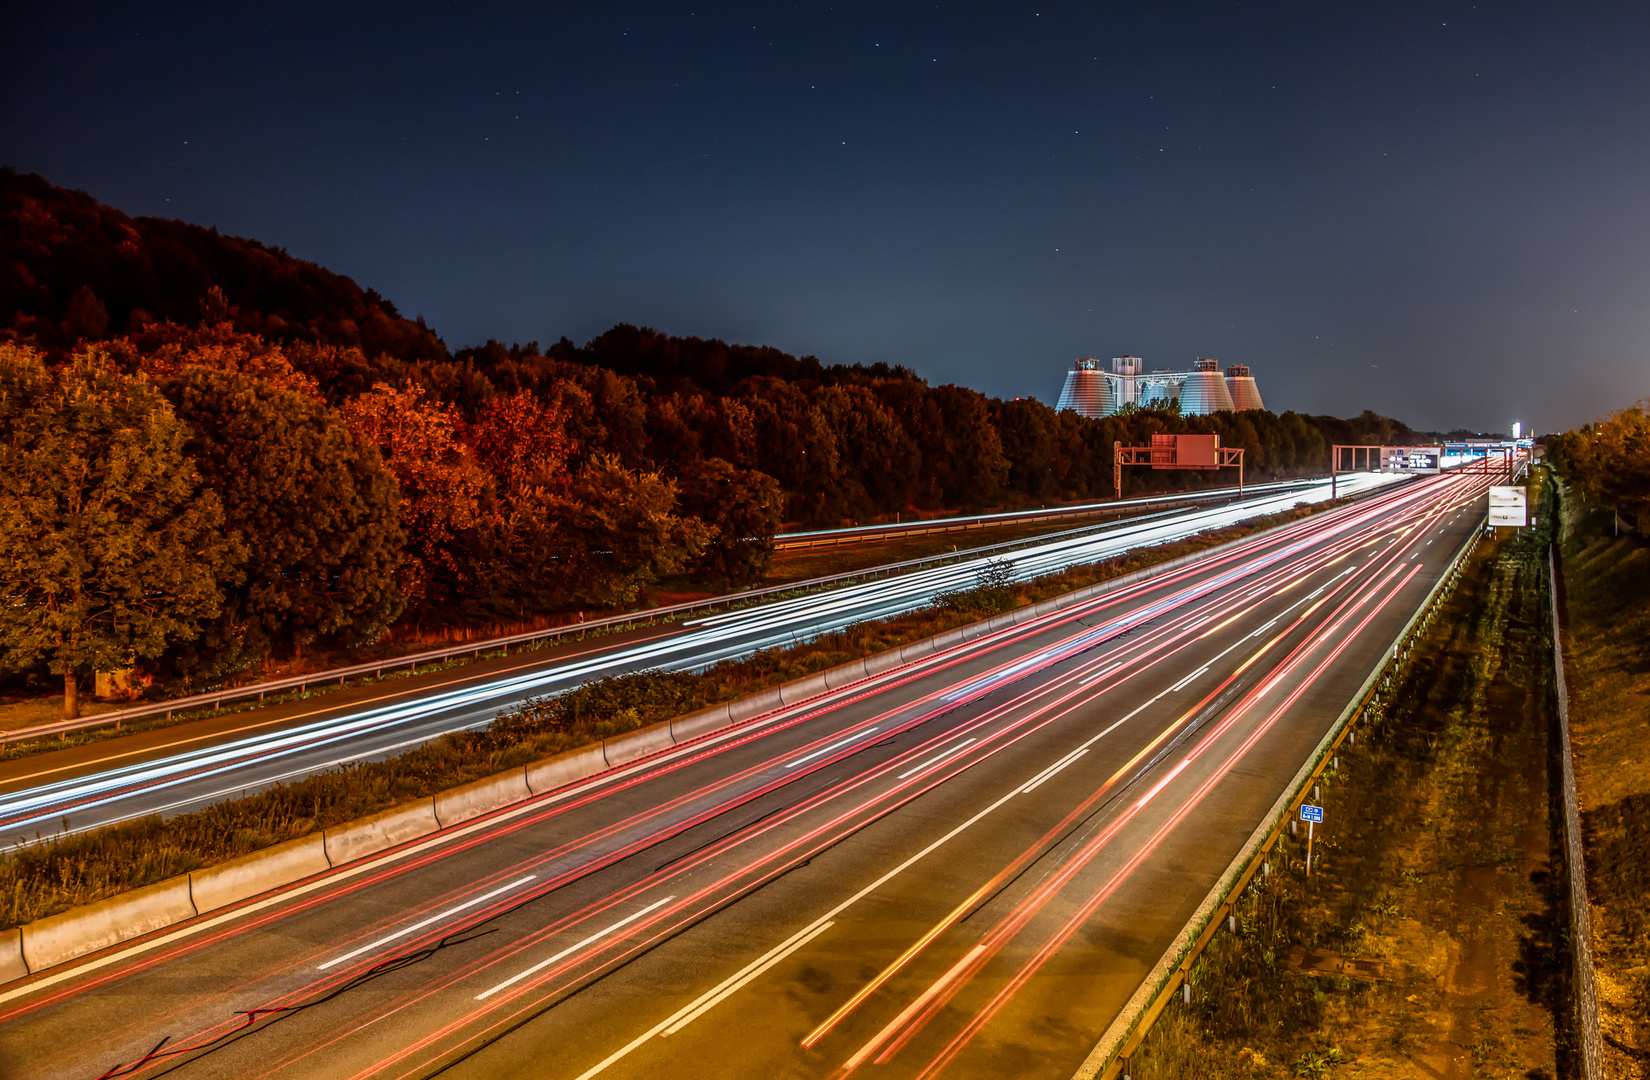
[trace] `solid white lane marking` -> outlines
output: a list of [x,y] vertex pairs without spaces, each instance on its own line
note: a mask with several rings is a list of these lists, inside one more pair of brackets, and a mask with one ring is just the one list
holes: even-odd
[[1087,753],[1089,749],[1081,748],[1052,765],[1021,790],[1022,793],[1029,793],[1033,791],[1039,786],[1075,762]]
[[366,945],[319,965],[316,970],[325,970],[383,946],[460,912],[480,904],[536,879],[538,875],[530,874],[506,885],[448,909],[438,914],[378,939]]
[[675,896],[667,896],[593,934],[577,943],[526,969],[476,996],[475,1000],[483,1000],[511,986],[641,918],[658,908],[672,901]]
[[802,947],[823,932],[833,926],[835,922],[826,922],[801,933],[757,960],[677,1014],[678,1018],[663,1028],[662,1035],[672,1035]]
[[841,740],[826,747],[808,754],[789,763],[784,767],[791,769],[863,738],[879,730],[879,726],[875,726]]
[[925,770],[931,766],[937,764],[965,748],[977,740],[974,738],[970,738],[960,743],[956,744],[925,762],[898,776],[898,780],[904,780]]
[[1209,670],[1209,665],[1205,666],[1186,676],[1178,682],[1169,688],[1169,692],[1176,692],[1204,674]]

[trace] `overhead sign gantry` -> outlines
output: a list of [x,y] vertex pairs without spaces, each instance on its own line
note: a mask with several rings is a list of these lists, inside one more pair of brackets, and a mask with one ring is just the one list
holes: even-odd
[[1244,449],[1220,447],[1218,434],[1154,434],[1150,446],[1125,446],[1119,441],[1114,442],[1114,496],[1121,500],[1121,479],[1123,465],[1147,465],[1154,469],[1216,469],[1235,465],[1239,471],[1239,498],[1243,498],[1243,471]]

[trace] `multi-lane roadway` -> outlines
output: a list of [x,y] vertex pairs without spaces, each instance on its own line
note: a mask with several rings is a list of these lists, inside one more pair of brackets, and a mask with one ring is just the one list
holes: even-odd
[[[983,558],[583,643],[476,663],[455,671],[380,683],[304,702],[239,713],[0,764],[0,837],[15,839],[86,829],[152,813],[173,814],[346,762],[391,754],[449,732],[487,723],[502,709],[534,695],[554,693],[591,679],[647,668],[692,670],[754,650],[806,639],[864,620],[891,616],[932,602],[937,594],[973,586]],[[1020,580],[1115,556],[1138,546],[1161,543],[1328,497],[1328,482],[1315,482],[1236,503],[1052,538],[1007,555]],[[1362,474],[1353,485],[1364,492],[1390,482],[1393,477]]]
[[1126,585],[878,677],[671,750],[0,991],[0,1075],[67,1077],[836,1077],[1069,1077],[1282,791],[1484,514],[1484,476],[1448,475],[1403,486],[1240,544],[1153,580]]

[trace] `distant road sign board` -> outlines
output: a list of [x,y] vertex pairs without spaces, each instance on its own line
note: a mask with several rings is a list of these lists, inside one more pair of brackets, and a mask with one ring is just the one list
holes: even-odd
[[1320,806],[1309,805],[1303,804],[1300,809],[1300,820],[1316,823],[1322,823],[1324,816],[1323,808]]
[[1489,493],[1489,511],[1488,524],[1495,526],[1499,525],[1524,527],[1529,523],[1526,490],[1523,486],[1491,486]]
[[1381,451],[1382,469],[1388,471],[1410,473],[1440,473],[1443,449],[1437,446],[1425,447],[1383,446]]

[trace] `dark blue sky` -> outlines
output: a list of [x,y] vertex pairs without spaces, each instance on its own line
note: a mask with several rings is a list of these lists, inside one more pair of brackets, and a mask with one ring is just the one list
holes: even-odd
[[348,4],[157,6],[8,5],[0,20],[0,160],[139,214],[174,216],[276,244],[352,277],[429,320],[451,345],[590,337],[619,320],[814,354],[827,362],[890,361],[992,393],[1053,399],[1072,357],[1138,352],[1153,366],[1185,366],[1195,355],[1251,364],[1270,407],[1346,414],[1373,407],[1421,427],[1570,427],[1650,392],[1650,9],[1638,4],[1317,3],[1304,4],[1058,5],[399,4],[374,14]]

